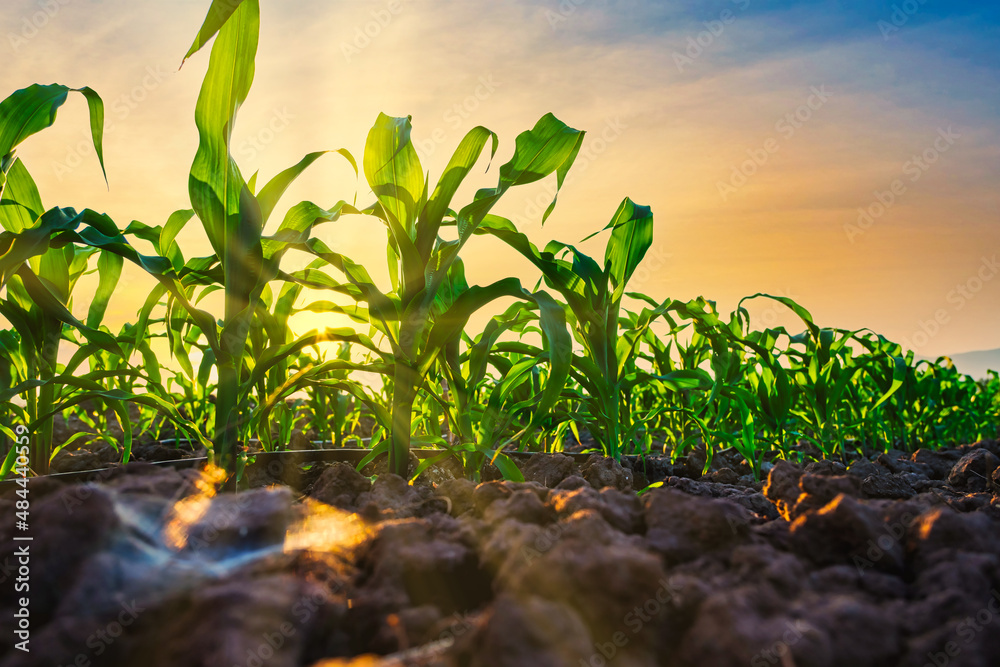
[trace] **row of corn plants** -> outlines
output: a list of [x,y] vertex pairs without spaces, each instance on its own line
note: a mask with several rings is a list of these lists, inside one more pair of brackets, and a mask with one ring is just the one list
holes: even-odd
[[[872,332],[819,327],[808,311],[790,299],[759,294],[747,299],[773,299],[799,317],[802,329],[754,328],[744,304],[724,315],[708,300],[660,300],[627,289],[653,239],[653,213],[626,197],[602,230],[608,237],[603,259],[588,256],[574,245],[552,240],[541,250],[494,208],[508,191],[551,177],[561,189],[585,136],[548,113],[516,138],[512,157],[465,202],[455,201],[459,190],[483,160],[493,162],[500,137],[481,126],[464,136],[436,182],[423,168],[413,144],[411,119],[378,115],[359,161],[346,150],[312,152],[259,187],[257,171],[248,180],[230,152],[233,129],[253,81],[259,29],[259,0],[215,0],[187,58],[215,39],[194,115],[200,139],[187,184],[190,203],[158,226],[134,221],[124,228],[97,211],[44,206],[27,167],[15,154],[20,143],[51,125],[70,94],[79,92],[88,102],[94,147],[103,171],[103,102],[95,90],[38,85],[14,92],[0,106],[0,313],[10,327],[0,332],[0,432],[13,441],[15,422],[33,431],[33,468],[43,474],[58,449],[101,437],[129,459],[134,429],[201,445],[236,479],[254,439],[267,451],[286,447],[294,430],[306,431],[336,447],[359,442],[363,423],[372,455],[387,455],[390,471],[406,475],[413,445],[441,448],[474,478],[488,461],[510,479],[520,476],[506,450],[557,451],[584,433],[608,456],[684,453],[701,445],[709,455],[732,446],[744,456],[756,475],[769,451],[789,458],[804,441],[827,457],[894,447],[938,446],[997,436],[1000,382],[996,374],[980,382],[957,372],[947,359],[915,363],[912,353]],[[324,205],[305,200],[289,207],[279,224],[269,224],[288,186],[323,156],[340,159],[368,184],[373,201],[359,206],[356,195]],[[467,283],[461,251],[484,234],[498,239],[539,270],[533,288],[511,276],[483,286]],[[385,233],[389,284],[377,285],[367,269],[312,233],[319,224],[359,224]],[[156,284],[133,321],[114,332],[103,320],[127,261],[144,270]],[[297,335],[288,322],[305,310],[353,323]],[[196,219],[211,241],[209,255],[190,256],[178,242],[180,231]],[[74,316],[74,287],[90,272],[98,276],[85,319]],[[55,444],[53,426],[56,415],[76,416],[91,429]],[[289,252],[308,258],[304,269],[281,268]],[[483,310],[493,315],[481,332],[470,329],[472,316]],[[206,306],[214,292],[224,297],[220,313]],[[107,436],[111,420],[121,426],[122,440]],[[12,447],[1,472],[13,467]],[[440,459],[426,459],[412,475]],[[166,347],[169,364],[157,356]]]

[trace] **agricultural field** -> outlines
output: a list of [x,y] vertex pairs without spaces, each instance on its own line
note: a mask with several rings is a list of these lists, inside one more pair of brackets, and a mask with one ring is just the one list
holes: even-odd
[[[511,138],[477,125],[456,142],[440,176],[422,164],[410,117],[377,116],[358,155],[344,149],[308,153],[296,163],[245,174],[234,157],[233,130],[254,78],[261,24],[258,0],[215,0],[185,59],[208,64],[194,111],[199,141],[187,182],[188,203],[161,222],[117,221],[100,211],[43,201],[30,164],[17,156],[24,141],[43,141],[66,101],[80,96],[87,104],[94,170],[105,171],[106,101],[92,88],[41,83],[9,92],[0,104],[0,557],[0,612],[12,629],[0,635],[0,667],[70,665],[336,666],[341,665],[988,665],[1000,661],[1000,540],[1000,373],[966,376],[945,356],[932,361],[870,329],[831,327],[791,296],[752,292],[731,311],[704,297],[678,300],[629,288],[654,244],[654,211],[626,196],[578,236],[601,239],[604,254],[584,254],[579,237],[535,243],[518,222],[495,211],[516,192],[547,179],[555,185],[539,218],[544,226],[579,159],[587,135],[549,112]],[[286,191],[320,161],[339,161],[360,180],[357,192],[324,192],[288,206]],[[463,257],[488,240],[534,272],[471,285]],[[386,265],[365,267],[317,232],[342,224],[377,230]],[[129,323],[108,326],[108,307],[127,290],[126,265],[156,282]],[[768,325],[751,316],[760,303],[787,313],[794,325]],[[301,334],[291,324],[302,313],[328,317],[331,325]],[[201,225],[209,247],[184,247],[185,228]],[[501,145],[512,157],[493,165]]]

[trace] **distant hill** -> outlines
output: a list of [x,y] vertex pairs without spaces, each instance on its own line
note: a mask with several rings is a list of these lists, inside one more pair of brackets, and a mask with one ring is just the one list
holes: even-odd
[[[964,353],[953,355],[946,355],[951,358],[959,372],[970,375],[977,379],[985,378],[988,370],[1000,370],[1000,349],[977,351]],[[928,357],[916,357],[920,360]]]

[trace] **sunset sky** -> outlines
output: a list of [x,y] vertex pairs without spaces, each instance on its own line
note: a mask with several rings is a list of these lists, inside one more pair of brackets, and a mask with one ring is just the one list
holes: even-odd
[[[873,329],[927,356],[1000,347],[1000,11],[999,3],[914,0],[899,2],[721,0],[695,3],[580,0],[393,0],[300,0],[293,2],[261,0],[262,26],[255,84],[236,126],[234,154],[244,173],[269,178],[311,151],[345,147],[360,160],[366,135],[378,113],[413,117],[414,137],[433,183],[466,131],[483,124],[501,137],[497,159],[487,174],[485,158],[456,203],[469,200],[476,188],[496,185],[496,169],[513,152],[514,138],[547,112],[588,133],[583,150],[544,229],[540,223],[549,181],[509,192],[495,212],[511,217],[539,246],[552,238],[574,244],[605,225],[624,196],[652,207],[656,221],[653,246],[630,288],[661,299],[706,296],[728,313],[742,296],[763,291],[795,298],[824,326]],[[208,60],[207,50],[177,69],[209,7],[209,0],[5,0],[0,7],[0,96],[36,82],[93,87],[108,105],[105,153],[110,190],[106,187],[88,138],[83,98],[71,98],[54,127],[28,141],[18,152],[39,184],[45,204],[105,210],[123,227],[133,219],[161,225],[175,209],[188,208],[187,176],[197,145],[194,105]],[[339,156],[326,156],[288,192],[283,209],[305,198],[327,208],[342,199],[371,203],[371,191]],[[320,227],[317,232],[328,244],[385,276],[384,232],[355,220]],[[532,286],[538,275],[510,249],[477,236],[464,254],[470,281],[482,283],[515,273]],[[128,268],[123,289],[111,306],[113,324],[131,320],[152,283]],[[196,221],[180,237],[188,258],[211,252]],[[796,324],[781,309],[756,308],[761,324]],[[582,245],[602,256],[605,234]]]

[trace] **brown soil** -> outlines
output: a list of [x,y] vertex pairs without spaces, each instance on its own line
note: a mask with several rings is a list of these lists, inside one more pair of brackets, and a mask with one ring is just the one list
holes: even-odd
[[[592,459],[581,465],[562,455],[537,455],[523,466],[526,484],[492,481],[477,485],[438,469],[433,484],[412,485],[384,473],[374,483],[346,464],[316,465],[304,476],[301,490],[281,485],[266,471],[251,472],[252,491],[214,496],[200,473],[137,462],[111,472],[99,485],[62,484],[45,478],[31,482],[31,653],[16,652],[11,631],[0,633],[0,666],[279,667],[361,665],[438,665],[451,667],[620,665],[856,667],[993,666],[1000,662],[1000,444],[992,441],[941,452],[894,453],[852,463],[767,464],[768,480],[755,484],[735,459],[719,456],[710,475],[700,476],[705,459],[694,455],[682,462]],[[11,619],[21,593],[15,593],[14,494],[0,498],[0,618]],[[663,486],[637,497],[635,490],[659,478]]]

